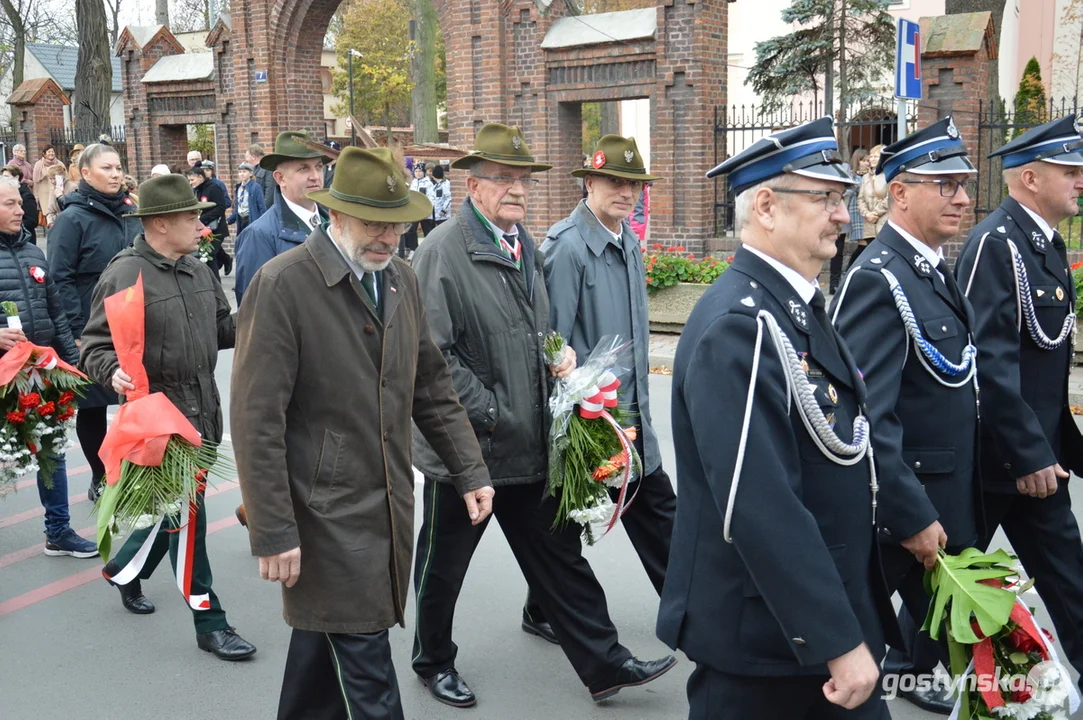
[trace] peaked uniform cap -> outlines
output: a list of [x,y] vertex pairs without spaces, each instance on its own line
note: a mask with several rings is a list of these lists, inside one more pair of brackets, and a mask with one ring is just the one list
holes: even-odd
[[199,201],[195,195],[192,187],[184,175],[176,174],[167,174],[144,182],[139,189],[140,202],[136,211],[129,214],[129,217],[143,217],[206,209],[214,207],[216,203]]
[[846,168],[839,153],[832,118],[826,117],[764,137],[735,156],[728,159],[708,172],[708,178],[724,175],[728,176],[730,188],[737,194],[766,180],[789,173],[851,185],[858,184]]
[[432,215],[432,205],[425,194],[409,190],[409,181],[399,169],[399,165],[388,148],[363,149],[356,147],[347,147],[338,157],[331,187],[307,193],[308,198],[328,208],[368,222],[411,223]]
[[572,176],[579,177],[590,175],[601,175],[625,179],[649,182],[660,179],[655,176],[647,174],[643,160],[634,137],[625,138],[615,134],[608,134],[599,139],[591,158],[590,167],[578,168],[570,172]]
[[1002,157],[1004,169],[1021,166],[1031,162],[1042,161],[1060,165],[1083,166],[1083,125],[1080,118],[1073,115],[1061,118],[1030,129],[1003,146],[991,153],[988,157]]
[[457,169],[467,169],[482,161],[488,161],[514,167],[527,167],[533,172],[548,171],[553,165],[537,162],[532,155],[520,128],[516,126],[509,126],[498,123],[487,123],[477,132],[473,148],[469,154],[454,161],[451,166]]
[[933,124],[883,148],[875,173],[883,175],[888,182],[901,173],[906,172],[925,175],[972,174],[977,172],[967,156],[966,150],[951,115]]
[[298,142],[297,139],[302,139],[308,142],[314,141],[305,131],[286,131],[279,134],[276,138],[274,152],[266,155],[259,162],[260,167],[273,172],[280,163],[291,160],[313,159],[317,158],[326,163],[330,162],[331,158],[308,147]]

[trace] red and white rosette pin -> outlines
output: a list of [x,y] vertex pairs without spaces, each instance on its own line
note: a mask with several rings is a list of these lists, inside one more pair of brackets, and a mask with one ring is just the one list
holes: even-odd
[[599,169],[606,165],[607,160],[605,155],[603,151],[599,150],[594,153],[592,160],[592,165],[594,169]]
[[39,283],[44,283],[46,278],[45,271],[41,267],[37,266],[31,266],[29,269],[29,273],[32,279]]

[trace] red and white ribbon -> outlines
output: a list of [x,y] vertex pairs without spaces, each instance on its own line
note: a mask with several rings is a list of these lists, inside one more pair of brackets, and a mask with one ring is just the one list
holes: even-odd
[[611,372],[607,370],[602,374],[597,385],[590,386],[583,392],[583,396],[579,403],[580,409],[580,416],[586,419],[596,419],[602,416],[606,408],[618,407],[618,390],[620,386],[620,380]]
[[627,491],[628,485],[632,478],[633,464],[639,464],[634,458],[638,456],[634,446],[620,425],[606,409],[618,406],[618,390],[621,384],[619,379],[608,369],[600,377],[597,385],[592,385],[585,390],[579,403],[579,415],[585,419],[601,419],[611,426],[621,445],[625,462],[620,474],[620,481],[618,497],[614,505],[614,512],[605,524],[604,536],[615,526],[618,520],[627,510],[638,492],[638,485],[632,496],[628,497]]
[[[187,516],[180,528],[165,530],[170,533],[179,533],[176,569],[176,580],[178,588],[192,610],[211,610],[209,594],[191,595],[191,588],[195,551],[195,527],[198,510],[198,503],[202,498],[206,485],[202,482],[198,489],[197,501],[189,501]],[[126,585],[136,579],[143,568],[153,546],[164,519],[164,515],[157,520],[153,528],[129,563],[113,576],[102,574],[117,585]]]

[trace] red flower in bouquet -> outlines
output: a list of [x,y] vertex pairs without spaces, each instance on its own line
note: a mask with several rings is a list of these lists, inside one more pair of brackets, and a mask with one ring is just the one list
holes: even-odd
[[57,403],[60,405],[68,405],[73,402],[75,398],[75,394],[69,391],[65,391],[59,396]]
[[1006,638],[1007,643],[1012,647],[1024,653],[1037,652],[1041,650],[1039,643],[1021,628],[1016,628],[1009,633]]
[[74,416],[76,411],[74,407],[69,405],[56,415],[56,419],[62,422],[66,421],[70,419]]
[[1015,703],[1025,703],[1032,699],[1033,695],[1031,686],[1027,685],[1025,688],[1017,690],[1011,691],[1011,701]]
[[41,403],[41,396],[37,393],[30,393],[19,396],[19,407],[23,410],[37,408]]
[[48,417],[56,412],[56,405],[54,402],[50,401],[39,406],[37,409],[38,414],[44,417]]
[[20,424],[25,422],[26,418],[26,413],[21,411],[6,412],[6,417],[7,421],[16,424]]

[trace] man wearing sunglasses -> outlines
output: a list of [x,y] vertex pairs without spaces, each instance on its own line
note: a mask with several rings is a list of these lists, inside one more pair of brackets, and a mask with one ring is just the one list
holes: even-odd
[[[658,180],[647,172],[634,138],[607,134],[600,139],[588,165],[571,171],[572,176],[583,177],[589,197],[579,203],[570,216],[551,227],[543,244],[545,281],[549,293],[551,326],[565,338],[584,363],[603,336],[616,336],[633,346],[629,370],[621,376],[622,406],[627,406],[637,425],[636,447],[643,461],[643,479],[628,491],[636,493],[635,500],[621,520],[655,590],[662,593],[677,502],[670,478],[662,468],[657,437],[651,422],[649,403],[649,332],[645,272],[638,238],[627,222],[646,183]],[[541,620],[535,603],[528,601],[524,614],[524,629]],[[614,499],[620,494],[611,488]]]
[[1083,546],[1067,486],[1069,469],[1083,475],[1083,442],[1068,405],[1068,377],[1072,361],[1075,327],[1075,284],[1068,265],[1064,240],[1055,227],[1078,212],[1078,200],[1083,188],[1083,140],[1076,117],[1068,116],[1031,129],[989,155],[1002,159],[1008,195],[1000,206],[971,231],[955,268],[959,283],[974,306],[982,377],[982,473],[986,525],[983,543],[987,545],[1000,525],[1046,605],[1068,661],[1083,673]]
[[[677,661],[671,656],[646,663],[620,644],[607,610],[604,593],[583,553],[577,524],[553,528],[558,502],[546,490],[548,447],[548,390],[550,376],[566,376],[575,366],[575,353],[569,349],[561,363],[546,365],[543,341],[550,329],[549,298],[542,275],[543,257],[524,227],[528,198],[537,181],[531,174],[552,168],[534,159],[519,128],[489,122],[478,131],[472,152],[451,165],[467,171],[467,198],[454,218],[436,228],[413,258],[434,342],[444,353],[459,398],[468,413],[496,491],[492,509],[552,633],[595,701],[607,699],[625,687],[646,684],[671,669]],[[420,432],[414,432],[414,464],[424,473],[424,519],[418,542],[414,578],[417,605],[413,668],[437,701],[456,707],[470,707],[478,701],[455,667],[457,648],[451,638],[455,606],[467,569],[487,524],[470,525],[451,484],[455,478]]]
[[[888,222],[848,274],[833,303],[832,318],[860,367],[869,390],[868,407],[880,481],[881,552],[889,590],[899,592],[909,613],[899,616],[905,634],[914,635],[911,618],[924,619],[929,601],[923,585],[924,569],[934,567],[941,547],[953,553],[977,543],[980,500],[977,454],[978,409],[974,315],[941,254],[941,246],[958,233],[962,218],[973,196],[971,178],[975,172],[950,116],[883,149],[877,169],[888,183]],[[889,654],[884,673],[907,675],[932,673],[939,659],[947,665],[946,649],[922,633],[911,651],[912,663],[896,650]],[[902,687],[920,688],[900,694],[924,709],[947,714],[952,706],[946,688],[901,683]]]

